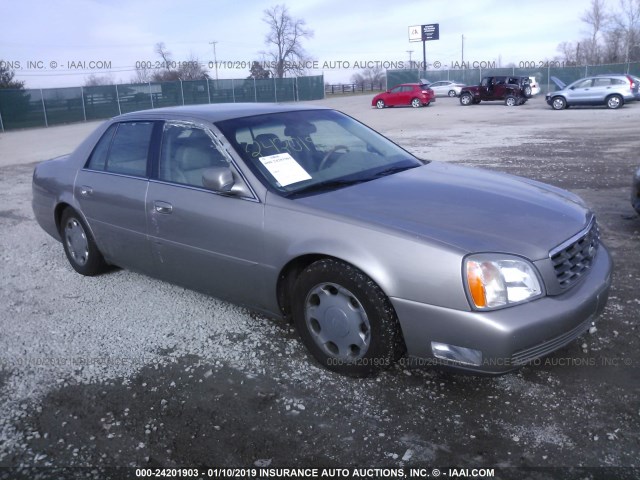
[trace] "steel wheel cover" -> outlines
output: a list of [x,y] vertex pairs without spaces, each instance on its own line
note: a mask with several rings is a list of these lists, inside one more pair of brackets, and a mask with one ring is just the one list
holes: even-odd
[[81,224],[74,218],[70,218],[65,227],[64,232],[66,245],[70,255],[78,265],[84,265],[87,263],[89,255],[89,246],[87,236]]
[[321,283],[310,290],[305,300],[305,321],[309,332],[316,345],[328,356],[345,360],[351,360],[365,357],[371,342],[371,327],[366,311],[356,296],[347,289],[337,284],[331,283]]

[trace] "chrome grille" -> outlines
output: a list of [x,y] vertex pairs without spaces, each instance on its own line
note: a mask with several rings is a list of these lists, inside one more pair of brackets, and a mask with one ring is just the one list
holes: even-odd
[[594,217],[587,228],[558,247],[550,252],[550,256],[554,269],[556,277],[561,288],[566,289],[576,283],[580,278],[591,266],[599,245],[599,233],[597,224]]

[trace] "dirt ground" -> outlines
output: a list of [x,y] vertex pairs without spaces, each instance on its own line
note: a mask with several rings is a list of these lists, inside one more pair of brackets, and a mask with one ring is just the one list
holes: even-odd
[[[511,173],[544,181],[580,194],[597,214],[603,239],[616,263],[610,301],[595,330],[536,364],[500,377],[464,376],[436,369],[407,369],[399,365],[373,379],[348,379],[320,369],[304,350],[291,326],[202,295],[120,269],[95,278],[80,277],[68,266],[61,246],[36,225],[30,206],[33,162],[70,151],[96,124],[0,134],[0,257],[1,263],[0,296],[0,468],[0,478],[16,478],[26,467],[135,467],[356,468],[439,467],[476,468],[498,468],[504,478],[636,478],[640,471],[640,294],[640,220],[629,203],[631,177],[640,162],[640,102],[615,111],[592,107],[553,111],[539,97],[518,108],[494,104],[461,107],[456,99],[442,98],[428,108],[371,109],[369,95],[313,101],[338,108],[378,130],[421,157]],[[612,470],[530,470],[534,467],[620,467]],[[23,473],[29,478],[54,472],[45,469]]]

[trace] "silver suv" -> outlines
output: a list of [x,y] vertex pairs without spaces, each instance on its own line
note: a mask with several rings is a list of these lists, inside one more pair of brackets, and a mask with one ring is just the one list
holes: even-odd
[[600,75],[587,77],[576,81],[567,86],[556,77],[550,77],[561,90],[547,93],[546,98],[547,103],[555,110],[561,110],[574,105],[605,105],[612,110],[623,106],[625,102],[634,100],[638,90],[638,86],[629,75]]

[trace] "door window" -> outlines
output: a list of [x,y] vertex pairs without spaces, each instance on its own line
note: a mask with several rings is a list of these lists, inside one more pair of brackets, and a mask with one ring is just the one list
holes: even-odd
[[203,174],[209,169],[215,167],[228,167],[229,163],[207,132],[202,128],[192,125],[184,124],[166,123],[164,129],[160,157],[159,170],[158,175],[161,180],[198,187],[203,187]]
[[96,146],[86,166],[91,169],[134,176],[146,177],[149,151],[154,122],[124,122],[110,126]]

